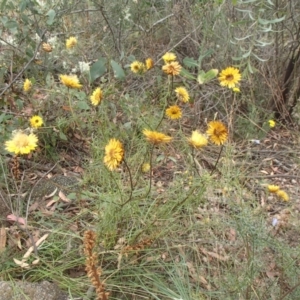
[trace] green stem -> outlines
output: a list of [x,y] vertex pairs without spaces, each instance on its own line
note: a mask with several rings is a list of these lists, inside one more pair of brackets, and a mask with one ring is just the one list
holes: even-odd
[[150,151],[150,168],[149,183],[149,187],[148,191],[144,197],[145,199],[149,194],[150,193],[152,186],[152,160],[154,148],[154,145],[152,145],[152,147]]
[[193,147],[192,148],[192,157],[194,164],[194,168],[195,168],[198,175],[200,176],[199,170],[198,170],[195,158],[195,151]]

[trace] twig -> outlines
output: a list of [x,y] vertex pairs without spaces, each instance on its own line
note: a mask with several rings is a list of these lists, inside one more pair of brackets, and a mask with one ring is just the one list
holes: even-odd
[[115,38],[114,33],[107,18],[106,17],[104,12],[104,8],[102,5],[100,8],[100,11],[104,19],[105,20],[108,27],[111,33],[115,47],[121,57],[121,52],[118,46]]

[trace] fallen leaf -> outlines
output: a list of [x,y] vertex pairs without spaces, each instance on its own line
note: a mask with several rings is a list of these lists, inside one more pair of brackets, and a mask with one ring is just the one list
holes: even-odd
[[68,199],[66,195],[61,191],[60,190],[58,195],[63,202],[70,203],[71,201],[72,200]]
[[22,225],[26,225],[26,220],[24,218],[15,216],[14,214],[11,214],[6,217],[7,221],[17,222]]

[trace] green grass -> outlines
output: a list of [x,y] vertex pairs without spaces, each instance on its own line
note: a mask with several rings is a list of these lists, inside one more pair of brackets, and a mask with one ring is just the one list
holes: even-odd
[[[93,1],[78,3],[58,1],[55,5],[46,1],[45,7],[34,4],[38,11],[27,8],[22,10],[14,1],[9,8],[4,2],[3,9],[20,23],[15,30],[3,25],[4,39],[13,36],[18,46],[5,45],[19,56],[15,61],[5,50],[0,56],[1,64],[6,70],[0,80],[1,87],[5,92],[1,99],[0,129],[2,145],[10,138],[13,130],[27,129],[29,117],[37,114],[43,117],[45,125],[36,132],[39,139],[39,148],[31,154],[21,158],[37,165],[21,163],[21,179],[15,180],[7,162],[9,154],[1,147],[1,189],[9,195],[4,199],[16,209],[13,213],[23,217],[28,213],[28,230],[14,224],[7,226],[7,242],[0,258],[0,277],[6,280],[48,281],[55,282],[73,298],[86,296],[92,284],[85,272],[83,236],[86,229],[97,232],[96,251],[102,273],[101,278],[110,294],[109,299],[215,300],[219,299],[274,300],[300,299],[299,276],[299,226],[297,194],[298,175],[297,168],[299,147],[290,141],[299,139],[299,134],[278,119],[275,129],[268,128],[268,120],[274,118],[274,110],[270,104],[269,94],[275,93],[278,78],[272,77],[269,83],[262,79],[277,66],[274,61],[263,62],[255,59],[258,49],[254,48],[249,57],[241,58],[248,41],[233,39],[245,35],[251,20],[235,8],[257,11],[258,7],[219,1],[102,1],[101,5]],[[35,211],[27,211],[27,199],[23,192],[30,192],[33,183],[47,172],[44,166],[52,167],[57,163],[62,172],[53,169],[51,173],[80,172],[82,179],[81,189],[74,204],[66,208],[57,207],[52,211],[45,200]],[[221,121],[229,127],[229,138],[222,148],[211,143],[199,151],[191,148],[187,141],[193,130],[206,131],[207,123],[215,119]],[[197,82],[197,74],[216,68],[220,71],[233,64],[242,71],[241,93],[235,93],[219,84],[218,78],[214,78],[201,85]],[[24,64],[31,58],[39,41],[35,41],[36,19],[48,30],[46,39],[57,37],[51,53],[37,51],[43,65],[31,63],[25,71]],[[110,172],[103,162],[105,147],[111,138],[119,139],[124,146],[125,159],[116,170]],[[177,102],[173,89],[185,85],[191,96],[190,103],[180,103],[183,116],[181,120],[168,120],[165,115],[165,108]],[[171,78],[163,74],[161,56],[168,51],[176,53],[179,62],[189,73]],[[31,244],[31,238],[37,239],[48,233],[48,237],[27,262],[32,263],[38,253],[39,263],[26,270],[14,263],[14,258],[21,260]],[[165,133],[173,138],[171,143],[153,147],[145,138],[143,132],[145,128]],[[79,90],[68,89],[59,82],[59,74],[69,74],[74,67],[83,87]],[[143,61],[149,57],[153,58],[155,67],[140,76],[130,72],[130,63],[135,60]],[[290,202],[284,202],[267,192],[267,184],[278,184],[290,194]],[[104,98],[96,108],[90,104],[90,96],[96,87],[102,87]],[[79,42],[72,51],[65,50],[65,38],[76,36]],[[33,78],[33,89],[26,94],[21,90],[24,78]],[[78,61],[89,62],[92,73],[79,72]],[[7,77],[14,78],[22,69],[22,76],[7,89]],[[142,172],[143,163],[151,163],[151,172]],[[271,20],[271,8],[260,18]],[[51,21],[51,8],[60,16]],[[289,171],[276,164],[276,159],[289,167]],[[274,45],[265,48],[267,53],[274,51]],[[294,182],[281,174],[294,176]],[[258,71],[251,74],[252,63]],[[253,144],[252,139],[260,140],[260,145]],[[289,26],[291,18],[286,18],[285,26]],[[279,225],[273,226],[274,219],[278,219]],[[96,297],[92,290],[92,299]]]

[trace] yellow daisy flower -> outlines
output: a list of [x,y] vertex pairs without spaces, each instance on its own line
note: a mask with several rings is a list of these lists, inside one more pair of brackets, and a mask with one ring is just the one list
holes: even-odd
[[276,126],[276,122],[274,120],[270,120],[268,121],[269,125],[270,128],[274,128]]
[[151,58],[147,58],[145,62],[146,68],[148,70],[152,69],[154,67],[154,63],[152,59]]
[[135,61],[131,63],[130,67],[132,72],[137,74],[137,73],[141,74],[141,73],[145,72],[146,68],[146,66],[141,62],[139,61]]
[[221,87],[222,86],[226,86],[229,88],[233,88],[238,84],[241,79],[241,75],[238,69],[233,67],[229,67],[223,70],[222,70],[218,79],[219,79]]
[[162,58],[163,59],[165,64],[172,62],[176,60],[176,55],[174,53],[168,52],[164,54]]
[[163,143],[169,143],[172,139],[173,138],[162,133],[155,131],[151,131],[147,129],[144,129],[143,132],[148,142],[149,142],[156,145]]
[[108,169],[112,171],[116,169],[122,162],[124,158],[124,150],[123,145],[119,140],[115,139],[110,139],[109,143],[105,146],[105,150],[104,163],[107,167]]
[[275,192],[279,191],[280,187],[276,185],[268,185],[267,188],[270,193],[277,193]]
[[175,90],[176,95],[179,100],[185,103],[189,101],[190,97],[189,98],[189,94],[185,87],[177,87]]
[[71,88],[78,88],[78,89],[82,87],[82,86],[79,82],[77,75],[60,75],[60,79],[61,81],[66,87]]
[[76,46],[77,42],[77,39],[73,36],[69,38],[66,40],[66,48],[69,49],[70,49]]
[[18,131],[14,132],[11,140],[5,142],[5,149],[8,151],[17,155],[20,154],[28,154],[32,151],[36,149],[37,145],[38,139],[36,135],[32,133],[28,135],[24,133],[21,131]]
[[166,74],[174,76],[179,75],[182,68],[180,64],[178,62],[174,61],[175,62],[171,62],[166,64],[162,67],[162,69]]
[[286,192],[282,190],[278,190],[276,193],[276,195],[284,201],[289,201],[289,197],[287,193]]
[[48,43],[43,43],[42,46],[43,51],[48,52],[52,52],[52,46]]
[[208,141],[206,137],[197,130],[195,130],[194,132],[193,130],[191,137],[189,138],[188,139],[189,144],[193,147],[197,149],[199,149],[207,145],[208,143]]
[[93,92],[91,96],[90,97],[90,98],[92,105],[97,106],[101,101],[103,97],[103,93],[101,89],[102,88],[96,88]]
[[228,131],[226,127],[222,122],[218,121],[212,121],[208,123],[208,128],[206,132],[213,143],[217,145],[221,145],[225,143],[228,137]]
[[27,79],[25,79],[23,86],[23,88],[24,92],[28,92],[32,87],[32,83],[30,79],[29,81],[28,77]]
[[150,169],[150,164],[149,163],[145,163],[141,166],[143,167],[141,168],[143,173],[147,173]]
[[31,117],[30,121],[28,122],[30,122],[30,126],[33,128],[38,128],[42,126],[43,124],[43,120],[40,116],[34,115],[36,116]]
[[165,113],[168,118],[171,119],[180,119],[182,117],[182,113],[180,107],[176,105],[172,106],[169,106],[171,107],[167,108]]

